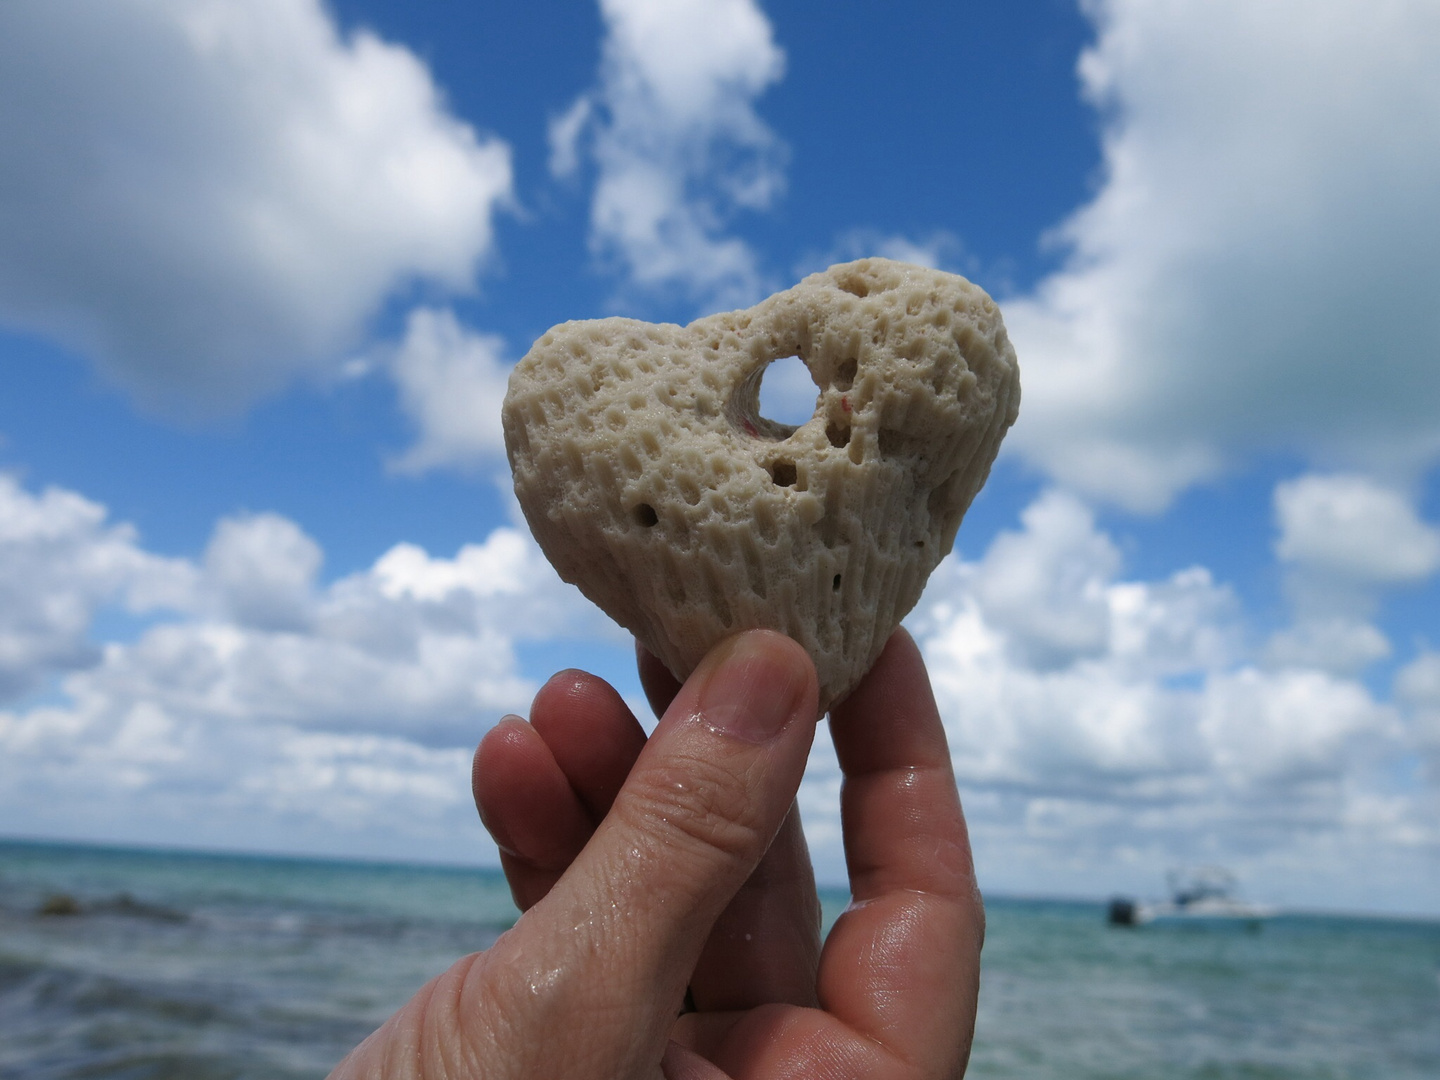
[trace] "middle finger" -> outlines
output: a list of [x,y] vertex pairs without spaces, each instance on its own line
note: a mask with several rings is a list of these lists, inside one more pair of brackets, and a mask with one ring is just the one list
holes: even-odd
[[[743,1010],[774,1002],[806,1006],[816,1005],[816,976],[819,962],[821,911],[797,806],[792,805],[783,825],[760,864],[718,919],[700,957],[690,987],[695,1008],[705,1011]],[[666,709],[681,685],[655,657],[637,644],[637,660],[642,683],[657,716]]]
[[743,1010],[773,1003],[812,1006],[816,1004],[816,976],[819,962],[821,910],[816,892],[812,868],[797,806],[793,802],[783,824],[763,859],[716,922],[695,969],[691,984],[694,1005],[701,1011]]

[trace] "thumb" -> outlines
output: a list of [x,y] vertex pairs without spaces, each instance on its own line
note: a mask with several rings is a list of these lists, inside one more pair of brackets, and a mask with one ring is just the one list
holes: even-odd
[[508,937],[523,938],[531,966],[567,971],[563,989],[551,980],[571,1029],[585,1031],[589,1075],[634,1076],[657,1066],[703,944],[719,915],[757,865],[779,829],[798,789],[817,720],[818,689],[814,667],[799,644],[773,631],[751,631],[732,637],[712,650],[680,690],[638,758],[604,822],[550,894],[525,915]]
[[[797,642],[772,631],[751,631],[728,639],[712,650],[676,696],[631,771],[611,811],[578,863],[577,887],[591,866],[625,869],[613,892],[625,899],[633,924],[646,924],[652,937],[664,929],[698,951],[706,931],[758,864],[775,837],[796,794],[816,727],[818,690],[813,664]],[[691,964],[679,973],[688,980]]]

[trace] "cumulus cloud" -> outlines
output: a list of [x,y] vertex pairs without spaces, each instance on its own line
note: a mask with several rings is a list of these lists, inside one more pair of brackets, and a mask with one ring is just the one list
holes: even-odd
[[1281,561],[1362,584],[1393,585],[1420,582],[1440,569],[1440,529],[1423,522],[1408,497],[1360,475],[1310,475],[1276,486],[1275,507],[1279,533],[1275,550]]
[[[1213,679],[1201,700],[1198,727],[1225,787],[1242,795],[1247,803],[1269,803],[1268,811],[1290,814],[1296,810],[1295,801],[1280,802],[1275,795],[1287,791],[1291,800],[1308,780],[1336,781],[1349,772],[1347,758],[1358,735],[1393,736],[1392,717],[1359,682],[1338,679],[1321,672],[1292,670],[1271,674],[1248,668]],[[1328,786],[1323,790],[1326,804],[1338,793]],[[1343,809],[1343,799],[1333,799],[1334,810]]]
[[1374,624],[1338,615],[1314,615],[1274,634],[1267,643],[1264,652],[1264,661],[1269,667],[1312,668],[1339,675],[1356,675],[1373,663],[1390,655],[1393,647],[1387,637]]
[[287,519],[272,512],[220,521],[204,556],[204,579],[217,595],[223,613],[239,625],[264,630],[304,629],[310,622],[314,601],[314,584],[324,556],[318,544]]
[[[1426,650],[1399,673],[1396,680],[1396,696],[1409,712],[1415,738],[1418,744],[1434,755],[1434,764],[1440,769],[1440,652]],[[1440,772],[1436,772],[1435,780],[1440,780]]]
[[1056,231],[1069,253],[1065,267],[1005,310],[1026,374],[1026,406],[1008,444],[1062,482],[1137,510],[1159,510],[1180,490],[1258,449],[1291,452],[1317,460],[1423,469],[1440,454],[1440,422],[1431,404],[1440,397],[1440,311],[1430,299],[1440,290],[1440,146],[1429,135],[1440,122],[1440,8],[1421,0],[1362,6],[1339,0],[1269,3],[1094,0],[1086,5],[1098,37],[1079,62],[1083,90],[1102,116],[1105,176],[1097,195]]
[[915,623],[916,634],[934,664],[935,689],[952,713],[952,746],[961,774],[970,781],[1022,788],[1038,794],[1067,789],[1116,796],[1133,783],[1149,784],[1205,768],[1205,747],[1195,727],[1193,691],[1172,688],[1175,678],[1226,672],[1241,656],[1237,601],[1202,568],[1185,569],[1158,583],[1119,581],[1120,560],[1115,546],[1075,497],[1050,491],[1024,512],[1021,531],[1000,534],[980,561],[945,566]]
[[492,244],[492,217],[511,192],[510,149],[451,116],[426,67],[415,55],[364,30],[342,35],[320,0],[166,0],[88,4],[62,1],[0,6],[0,246],[0,320],[78,349],[147,405],[188,414],[232,411],[297,376],[329,371],[389,293],[419,279],[464,290]]
[[552,120],[549,131],[553,174],[573,175],[582,160],[593,161],[597,173],[591,211],[591,247],[601,260],[619,265],[633,285],[645,290],[676,290],[699,302],[731,305],[752,301],[763,288],[755,253],[743,241],[724,232],[735,212],[767,208],[784,185],[783,146],[754,110],[754,102],[784,71],[784,55],[773,39],[772,27],[753,0],[600,0],[606,27],[599,84]]
[[[1405,668],[1392,703],[1381,699],[1333,654],[1377,649],[1374,639],[1278,656],[1274,640],[1258,648],[1237,597],[1202,567],[1188,567],[1159,580],[1127,580],[1118,547],[1076,496],[1052,489],[1023,511],[1020,529],[1001,533],[973,562],[952,555],[937,571],[909,624],[927,659],[987,888],[1046,892],[1153,891],[1166,867],[1197,861],[1230,863],[1262,894],[1312,903],[1362,902],[1347,886],[1348,865],[1401,880],[1395,906],[1427,909],[1424,880],[1410,872],[1416,850],[1440,851],[1440,835],[1431,818],[1434,791],[1396,792],[1393,770],[1406,768],[1415,744],[1403,720],[1418,734],[1433,726],[1435,666],[1424,656]],[[801,795],[817,853],[838,866],[838,819],[826,810],[840,782],[832,751],[821,739]],[[1287,630],[1297,641],[1313,629],[1298,623]],[[1336,635],[1365,636],[1348,625]]]
[[1090,511],[1071,496],[1053,491],[1023,511],[1024,532],[1000,534],[974,572],[976,595],[1023,663],[1042,668],[1064,666],[1083,656],[1099,654],[1108,644],[1110,618],[1105,588],[1119,566],[1119,554],[1108,538],[1096,532]]
[[1312,663],[1333,671],[1357,671],[1390,653],[1389,641],[1371,622],[1384,589],[1419,584],[1440,569],[1440,530],[1421,519],[1410,496],[1359,474],[1309,474],[1277,485],[1273,498],[1277,531],[1275,552],[1285,571],[1285,585],[1297,612],[1297,626],[1276,635],[1270,646],[1272,661]]
[[389,363],[389,372],[398,387],[402,409],[419,430],[416,443],[391,463],[400,472],[417,473],[438,467],[471,469],[504,456],[500,411],[510,371],[503,340],[495,335],[477,333],[462,326],[451,311],[422,308],[410,313],[406,332]]
[[[523,711],[538,686],[522,672],[516,651],[530,642],[618,637],[602,615],[557,579],[529,537],[505,526],[447,558],[398,544],[367,569],[326,584],[317,580],[323,552],[294,522],[269,512],[221,520],[200,562],[159,559],[138,547],[132,529],[106,522],[105,509],[73,493],[53,490],[37,497],[5,478],[0,492],[0,671],[12,709],[0,712],[0,808],[17,825],[113,835],[107,814],[122,800],[128,820],[198,820],[223,842],[217,814],[279,831],[284,821],[377,830],[377,841],[473,820],[467,781],[469,756],[479,735],[506,711]],[[93,614],[113,602],[157,608],[169,614],[131,641],[87,645]],[[56,692],[28,707],[18,695],[49,673],[63,674]]]
[[[507,526],[447,557],[400,543],[358,573],[324,582],[321,547],[293,521],[265,512],[220,520],[201,559],[159,559],[89,499],[56,488],[36,495],[9,478],[0,484],[0,667],[9,699],[0,706],[0,811],[14,827],[49,834],[177,838],[268,846],[444,853],[447,838],[476,835],[465,775],[473,742],[505,710],[523,710],[536,688],[519,659],[527,646],[624,641],[618,630],[556,578],[528,536]],[[1339,859],[1362,858],[1376,875],[1440,846],[1433,785],[1397,791],[1392,777],[1416,761],[1440,762],[1440,665],[1432,651],[1407,660],[1389,703],[1350,674],[1305,661],[1259,664],[1236,596],[1201,566],[1154,580],[1127,580],[1118,546],[1074,495],[1047,491],[977,559],[944,562],[910,623],[927,657],[988,887],[1094,891],[1152,886],[1165,866],[1195,858],[1233,863],[1259,890],[1304,878],[1303,897],[1341,903]],[[840,873],[837,765],[822,734],[800,797],[813,845],[829,877]],[[162,615],[132,640],[88,645],[95,612],[115,603]],[[1395,904],[1420,907],[1413,874]],[[43,698],[24,697],[45,678],[59,681]]]
[[107,524],[105,508],[73,492],[51,488],[37,495],[26,491],[13,477],[0,473],[0,706],[42,685],[52,675],[88,666],[99,658],[99,649],[89,638],[90,624],[100,607],[118,602],[137,614],[163,607],[186,607],[194,603],[198,574],[190,564],[145,553],[138,545],[133,527]]

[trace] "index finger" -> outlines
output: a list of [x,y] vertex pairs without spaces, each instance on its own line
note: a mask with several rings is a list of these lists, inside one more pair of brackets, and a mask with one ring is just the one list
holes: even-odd
[[917,1076],[954,1075],[967,1057],[973,1029],[984,919],[967,833],[944,732],[918,648],[903,629],[893,636],[872,671],[847,700],[832,711],[832,737],[844,777],[842,819],[853,903],[833,928],[822,955],[819,984],[821,1005],[848,1026],[883,1045]]

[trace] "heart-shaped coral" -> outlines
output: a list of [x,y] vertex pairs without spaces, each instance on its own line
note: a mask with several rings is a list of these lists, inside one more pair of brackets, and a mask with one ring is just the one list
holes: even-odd
[[[822,711],[843,697],[866,672],[953,543],[961,518],[985,479],[1019,403],[1018,367],[997,307],[984,292],[961,277],[881,258],[835,266],[746,310],[713,315],[683,327],[617,318],[561,324],[541,337],[512,373],[503,411],[504,432],[519,502],[540,546],[564,579],[575,584],[683,680],[717,641],[743,628],[770,627],[798,640],[816,661]],[[759,383],[769,363],[791,355],[802,358],[819,390],[814,416],[796,429],[759,416]]]

